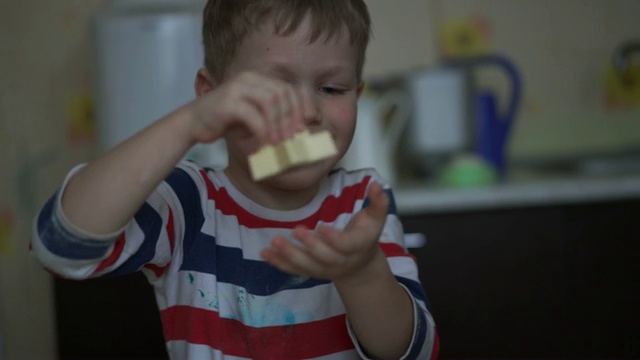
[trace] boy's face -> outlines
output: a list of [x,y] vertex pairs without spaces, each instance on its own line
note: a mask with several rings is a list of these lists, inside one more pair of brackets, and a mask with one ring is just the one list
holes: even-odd
[[[261,29],[248,35],[240,45],[232,62],[225,74],[225,78],[229,79],[245,71],[254,71],[292,84],[301,96],[306,126],[312,133],[321,130],[328,130],[334,138],[338,151],[338,156],[313,164],[294,169],[264,181],[261,185],[275,187],[281,190],[302,190],[314,187],[335,165],[348,149],[355,130],[357,100],[362,88],[357,79],[357,51],[350,43],[346,29],[326,43],[322,37],[309,44],[310,21],[307,16],[294,34],[284,37],[272,34],[273,24],[269,22],[263,25]],[[229,150],[229,172],[234,175],[242,174],[248,176],[247,156],[256,151],[259,146],[255,139],[237,138],[232,134],[226,137]]]

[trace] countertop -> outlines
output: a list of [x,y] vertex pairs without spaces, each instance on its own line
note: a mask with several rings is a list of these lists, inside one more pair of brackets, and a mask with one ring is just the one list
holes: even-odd
[[571,204],[626,199],[640,199],[640,166],[627,167],[621,170],[593,162],[579,171],[567,172],[517,170],[513,172],[504,180],[494,184],[465,188],[453,188],[416,180],[401,182],[393,189],[398,212],[402,215],[497,209],[501,208]]

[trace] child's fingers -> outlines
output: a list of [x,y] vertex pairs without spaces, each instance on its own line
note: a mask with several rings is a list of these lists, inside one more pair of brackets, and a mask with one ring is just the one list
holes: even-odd
[[257,96],[254,100],[262,113],[264,119],[270,132],[270,138],[272,143],[277,143],[294,135],[296,129],[293,123],[293,114],[296,110],[295,96],[293,87],[289,84],[278,80],[268,79],[262,79],[265,81],[259,86]]
[[282,140],[282,136],[279,130],[280,126],[278,124],[280,118],[280,114],[283,110],[281,108],[281,102],[273,87],[267,83],[257,86],[247,89],[245,97],[247,103],[254,107],[259,114],[259,116],[254,119],[245,119],[249,121],[254,120],[262,122],[268,142],[274,144]]
[[380,231],[386,219],[389,203],[389,199],[379,183],[373,183],[370,188],[368,195],[369,202],[367,207],[360,211],[347,226],[347,230],[355,227],[370,228],[375,231]]
[[[256,119],[264,123],[265,140],[270,143],[274,144],[291,137],[297,132],[304,129],[302,102],[301,98],[293,85],[280,80],[267,77],[254,73],[245,73],[240,76],[232,89],[234,94],[226,106],[235,106],[239,102],[245,103],[255,107],[260,115]],[[251,119],[243,119],[247,121]]]
[[358,250],[360,243],[354,238],[350,238],[346,236],[344,232],[333,227],[326,225],[320,225],[317,230],[318,237],[319,237],[329,246],[335,251],[341,254],[346,255],[353,252]]
[[290,95],[290,102],[292,106],[291,109],[290,118],[293,131],[297,132],[301,131],[305,129],[303,104],[301,96],[299,92],[293,86]]
[[[320,230],[317,235],[308,229],[299,227],[299,228],[294,229],[293,236],[297,239],[305,246],[307,253],[321,264],[327,266],[338,266],[346,262],[346,256],[344,254],[333,247],[323,238]],[[328,228],[330,227],[326,226],[324,227]]]
[[291,106],[289,102],[289,97],[287,88],[281,84],[277,83],[273,83],[269,88],[264,101],[263,105],[267,114],[267,120],[271,129],[273,138],[278,142],[289,137],[285,127],[286,121],[290,116]]
[[[264,77],[258,74],[248,72],[240,75],[233,81],[229,82],[226,87],[225,95],[221,100],[220,104],[222,108],[231,109],[230,113],[236,116],[229,121],[243,124],[257,137],[264,142],[275,143],[281,140],[280,137],[278,122],[280,117],[279,113],[286,110],[280,109],[283,95],[278,93],[278,87],[273,80]],[[246,107],[251,107],[255,110],[249,114]],[[261,126],[256,126],[254,122],[260,122]]]
[[243,119],[242,123],[250,133],[262,142],[267,142],[271,141],[270,126],[262,120],[263,116],[256,107],[246,103],[240,103],[234,107],[234,117],[238,119]]
[[275,237],[272,241],[272,247],[262,250],[261,256],[268,262],[285,272],[307,276],[311,276],[321,272],[323,267],[318,263],[302,249],[294,245],[284,238],[282,237]]
[[281,138],[286,139],[290,138],[300,131],[304,129],[303,113],[302,111],[300,95],[292,85],[285,83],[278,83],[282,87],[278,105],[279,118],[275,119],[275,123],[280,127],[280,134]]
[[386,218],[390,201],[388,196],[379,183],[373,183],[369,191],[369,206],[364,210],[368,215],[375,220],[384,222]]

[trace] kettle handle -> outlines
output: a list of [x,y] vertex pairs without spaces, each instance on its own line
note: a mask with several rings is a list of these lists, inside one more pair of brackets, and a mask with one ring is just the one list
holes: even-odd
[[488,64],[493,64],[498,66],[505,70],[510,80],[512,92],[505,116],[500,119],[504,122],[508,130],[515,118],[517,110],[520,104],[522,95],[521,78],[519,73],[515,66],[509,60],[502,56],[494,56],[489,58]]
[[411,99],[406,92],[399,90],[392,90],[386,93],[385,93],[379,98],[380,104],[380,109],[385,112],[389,111],[394,106],[393,112],[389,121],[388,126],[385,131],[385,137],[387,142],[392,146],[396,146],[405,127],[410,117],[411,105]]
[[507,73],[511,87],[511,97],[508,104],[507,110],[504,116],[500,116],[500,120],[505,122],[508,131],[508,129],[514,120],[516,113],[521,101],[522,93],[522,82],[520,74],[518,70],[512,62],[504,56],[496,54],[489,54],[470,58],[468,59],[453,59],[445,62],[446,66],[461,67],[468,67],[473,70],[474,68],[487,65],[492,66],[496,66],[502,69]]

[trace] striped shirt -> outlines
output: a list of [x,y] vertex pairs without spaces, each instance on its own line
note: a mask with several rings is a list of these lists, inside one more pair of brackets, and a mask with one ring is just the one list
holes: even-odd
[[[367,192],[372,181],[385,184],[374,170],[351,171],[337,170],[328,175],[314,199],[308,205],[294,211],[276,211],[260,206],[235,189],[222,171],[203,169],[190,162],[182,162],[145,202],[125,229],[112,236],[96,237],[82,232],[67,221],[60,205],[60,195],[69,179],[79,168],[72,171],[59,192],[48,201],[35,219],[32,250],[45,267],[62,277],[81,279],[142,271],[154,287],[170,358],[175,359],[355,359],[366,357],[348,323],[343,305],[333,282],[287,274],[268,264],[259,255],[276,234],[291,239],[292,229],[299,224],[315,230],[321,223],[343,229],[354,215],[368,204]],[[416,262],[403,246],[403,230],[397,214],[391,190],[384,186],[392,201],[379,243],[397,280],[411,295],[415,310],[413,339],[403,359],[429,359],[437,356],[438,341],[434,323],[428,310],[427,299],[418,278]]]

